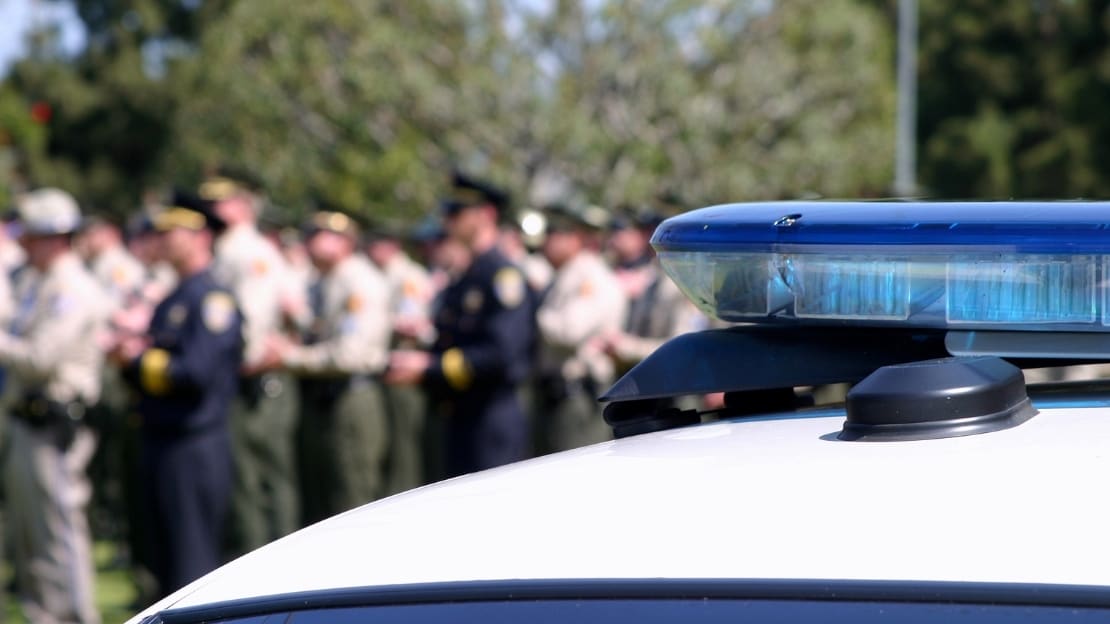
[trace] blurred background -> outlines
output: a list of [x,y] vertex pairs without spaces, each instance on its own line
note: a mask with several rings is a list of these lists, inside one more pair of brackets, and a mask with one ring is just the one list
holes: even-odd
[[[339,210],[373,221],[416,223],[434,210],[456,166],[510,188],[518,208],[571,190],[603,208],[651,205],[664,214],[722,202],[822,197],[1043,198],[1110,198],[1110,0],[1039,0],[936,2],[909,0],[236,0],[0,0],[0,208],[18,193],[48,184],[70,190],[89,212],[121,221],[175,186],[191,187],[217,164],[237,163],[259,178],[268,195],[267,217],[279,225],[299,223],[315,209]],[[102,536],[97,546],[97,601],[105,621],[120,621],[142,604],[117,544]],[[21,621],[10,597],[0,615]]]
[[[453,163],[486,173],[525,199],[552,185],[573,184],[599,204],[660,202],[686,208],[727,201],[808,197],[880,197],[895,194],[898,0],[323,0],[289,3],[266,0],[0,0],[0,196],[45,183],[69,189],[95,212],[122,215],[141,205],[145,193],[187,180],[216,162],[241,162],[261,176],[279,213],[294,219],[317,202],[359,214],[414,218],[429,210]],[[917,6],[914,180],[897,191],[940,198],[1102,197],[1110,184],[1110,118],[1103,110],[1110,97],[1110,2],[1094,0],[968,1]]]

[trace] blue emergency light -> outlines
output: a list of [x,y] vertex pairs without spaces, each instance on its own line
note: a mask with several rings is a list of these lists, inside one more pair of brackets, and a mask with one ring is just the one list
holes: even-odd
[[705,313],[725,321],[769,324],[824,323],[974,330],[1110,332],[1110,202],[1069,202],[776,202],[722,205],[689,212],[663,222],[651,240],[667,273]]

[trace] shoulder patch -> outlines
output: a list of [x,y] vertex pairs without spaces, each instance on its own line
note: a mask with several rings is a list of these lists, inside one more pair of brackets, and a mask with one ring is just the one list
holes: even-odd
[[118,287],[123,287],[127,285],[130,280],[130,273],[125,265],[120,264],[113,267],[110,278],[114,285]]
[[255,276],[262,276],[267,274],[270,268],[268,262],[262,258],[257,258],[253,260],[251,268],[252,272]]
[[579,296],[584,297],[589,297],[593,295],[594,289],[593,284],[591,280],[586,280],[581,283],[579,290]]
[[235,318],[236,308],[234,300],[230,294],[218,291],[214,291],[206,295],[202,303],[202,316],[205,327],[214,333],[221,333],[230,328]]
[[346,301],[346,308],[347,312],[352,314],[360,312],[364,307],[365,303],[362,297],[357,294],[351,294]]
[[506,267],[501,269],[496,273],[493,281],[494,291],[500,303],[507,308],[515,308],[523,302],[526,291],[526,283],[520,271],[513,267]]

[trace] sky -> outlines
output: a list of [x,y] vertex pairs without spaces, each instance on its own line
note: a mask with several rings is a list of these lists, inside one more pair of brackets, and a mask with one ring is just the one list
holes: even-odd
[[64,41],[67,49],[76,50],[83,46],[84,35],[81,29],[80,22],[69,3],[44,0],[0,0],[0,75],[6,74],[10,64],[25,53],[25,35],[33,25],[58,21],[63,25]]

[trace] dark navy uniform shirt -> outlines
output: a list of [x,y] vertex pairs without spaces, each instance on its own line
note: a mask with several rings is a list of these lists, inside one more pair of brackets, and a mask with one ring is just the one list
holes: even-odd
[[533,356],[535,336],[535,298],[521,270],[494,248],[476,257],[466,272],[442,293],[441,304],[434,320],[438,338],[433,349],[434,363],[425,376],[425,384],[439,398],[463,400],[487,396],[500,390],[512,390],[530,374]]
[[143,429],[150,434],[177,435],[225,426],[230,403],[237,392],[243,345],[241,315],[232,295],[217,284],[208,272],[204,271],[184,279],[172,293],[155,308],[149,331],[153,344],[126,370],[126,375],[142,392],[138,410],[143,420]]

